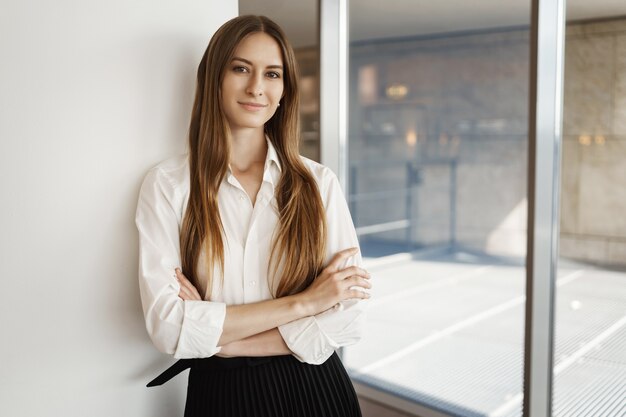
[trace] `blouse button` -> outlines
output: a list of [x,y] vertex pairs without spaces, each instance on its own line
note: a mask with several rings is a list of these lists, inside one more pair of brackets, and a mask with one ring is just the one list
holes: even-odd
[[245,198],[242,194],[241,196],[240,194],[239,199],[243,201]]
[[250,284],[250,286],[255,286],[256,282],[257,281],[251,281]]

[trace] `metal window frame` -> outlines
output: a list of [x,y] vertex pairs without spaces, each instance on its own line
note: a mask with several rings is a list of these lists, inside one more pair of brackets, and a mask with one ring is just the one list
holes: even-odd
[[[528,203],[525,332],[523,417],[549,417],[552,413],[552,398],[555,284],[558,255],[560,168],[562,133],[563,69],[565,32],[565,0],[531,0],[529,106]],[[338,176],[344,192],[348,191],[347,105],[348,87],[348,0],[320,0],[320,114],[321,162],[332,169]],[[439,417],[447,415],[355,381],[355,389],[359,395],[399,410],[424,417]]]
[[347,100],[348,88],[348,0],[320,0],[319,7],[320,37],[320,161],[335,172],[345,194],[348,189],[348,159],[347,138],[348,104]]
[[524,386],[523,417],[549,417],[552,413],[552,392],[553,370],[555,285],[558,253],[560,172],[562,132],[563,82],[563,72],[565,29],[565,0],[532,0],[529,106],[528,216],[526,308],[524,362]]

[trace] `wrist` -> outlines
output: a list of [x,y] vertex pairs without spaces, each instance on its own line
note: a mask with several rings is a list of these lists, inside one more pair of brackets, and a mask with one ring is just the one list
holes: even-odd
[[293,308],[299,318],[315,315],[315,308],[313,302],[307,297],[305,293],[299,293],[292,296]]

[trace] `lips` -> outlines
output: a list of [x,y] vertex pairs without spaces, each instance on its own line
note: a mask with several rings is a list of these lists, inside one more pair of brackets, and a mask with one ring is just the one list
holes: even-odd
[[241,106],[250,111],[258,111],[266,107],[268,106],[265,104],[256,103],[252,102],[238,102]]

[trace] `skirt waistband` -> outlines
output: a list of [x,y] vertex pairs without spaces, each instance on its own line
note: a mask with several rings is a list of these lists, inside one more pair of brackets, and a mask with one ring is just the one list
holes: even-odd
[[[206,358],[190,359],[180,359],[147,384],[147,387],[157,386],[162,385],[180,373],[191,368],[202,370],[228,370],[263,365],[283,356],[247,357],[222,358],[215,356]],[[287,357],[292,355],[283,355]]]

